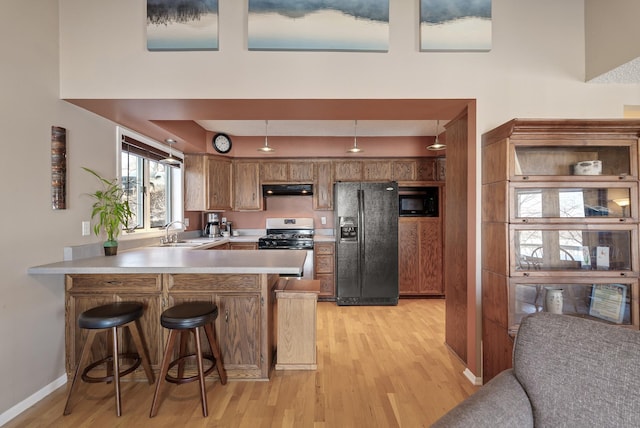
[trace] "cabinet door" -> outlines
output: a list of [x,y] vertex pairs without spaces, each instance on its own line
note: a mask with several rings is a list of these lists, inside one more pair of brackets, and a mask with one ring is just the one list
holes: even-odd
[[314,164],[311,162],[298,161],[289,163],[289,179],[291,182],[308,183],[313,181],[314,177]]
[[335,250],[335,243],[316,243],[314,247],[314,251],[315,265],[314,269],[315,275],[315,279],[320,280],[320,292],[319,297],[328,299],[335,298],[335,281],[334,277],[335,267],[335,258],[334,254]]
[[231,161],[209,157],[207,160],[208,166],[207,170],[208,188],[208,195],[207,210],[231,210]]
[[270,161],[268,162],[262,162],[260,166],[260,176],[261,182],[265,183],[274,182],[288,182],[289,173],[288,175],[289,167],[289,162],[280,162]]
[[233,164],[234,178],[233,182],[234,188],[234,210],[241,211],[257,211],[262,209],[262,201],[259,177],[259,163],[257,162],[238,162]]
[[205,160],[205,156],[199,155],[184,155],[184,208],[188,211],[201,211],[207,209],[207,200],[206,202],[207,186],[206,174],[207,166]]
[[314,163],[314,193],[313,197],[314,207],[315,210],[333,210],[333,164],[329,161],[319,161]]
[[399,291],[400,295],[413,295],[419,293],[420,287],[419,237],[418,223],[414,221],[408,222],[401,219],[398,226],[398,236],[399,240],[398,244],[399,252]]
[[358,181],[362,180],[363,175],[362,170],[362,161],[336,161],[334,164],[335,181]]
[[224,366],[229,370],[239,369],[250,370],[260,370],[262,362],[260,351],[261,340],[260,327],[261,311],[259,294],[218,294],[219,317],[219,338]]
[[364,161],[363,176],[364,181],[387,181],[391,180],[392,174],[392,164],[388,159],[383,161]]
[[418,160],[417,161],[417,172],[416,181],[436,181],[436,162],[434,158],[423,158]]
[[420,247],[419,251],[420,257],[420,294],[439,295],[444,294],[443,277],[443,260],[442,229],[440,220],[426,219],[419,223],[419,237]]
[[417,174],[417,162],[414,160],[397,160],[393,162],[392,180],[397,181],[415,181]]
[[[78,328],[77,323],[78,316],[83,312],[94,307],[120,301],[127,301],[143,303],[144,311],[140,321],[143,339],[146,344],[152,368],[157,371],[160,367],[163,349],[161,327],[159,322],[162,309],[161,297],[159,293],[155,294],[133,293],[126,292],[124,293],[107,293],[103,294],[89,293],[68,293],[66,299],[66,368],[68,376],[72,376],[78,361],[87,336],[87,330]],[[97,361],[107,356],[109,351],[108,336],[106,332],[97,335],[92,348],[91,361]],[[122,353],[137,352],[130,335],[129,329],[119,329],[119,345]],[[141,366],[134,375],[137,378],[146,378]]]

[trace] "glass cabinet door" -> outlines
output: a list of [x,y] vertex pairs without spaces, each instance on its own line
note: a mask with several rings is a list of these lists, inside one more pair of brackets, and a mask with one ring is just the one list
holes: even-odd
[[635,226],[603,228],[601,224],[594,227],[587,225],[567,225],[560,228],[556,226],[540,225],[533,228],[516,225],[511,227],[512,251],[511,274],[517,276],[542,276],[552,272],[556,275],[574,275],[578,271],[591,271],[590,275],[605,276],[617,271],[619,276],[638,276],[632,272],[636,255],[637,241],[637,230]]
[[637,207],[637,183],[626,182],[609,186],[596,183],[585,183],[575,187],[558,183],[518,183],[511,186],[510,193],[512,222],[572,222],[587,220],[594,222],[624,222],[636,217],[636,213],[632,211],[632,207]]
[[511,177],[517,180],[527,180],[539,176],[574,176],[583,181],[596,180],[601,180],[603,176],[614,177],[618,179],[625,179],[637,176],[635,165],[630,161],[636,157],[636,150],[634,145],[623,143],[602,143],[602,145],[585,145],[580,142],[571,143],[547,141],[546,144],[517,143],[513,145],[512,156],[512,166]]
[[626,280],[614,282],[607,280],[602,280],[591,282],[587,279],[569,279],[552,283],[538,283],[512,279],[509,285],[509,333],[515,333],[522,319],[527,315],[543,311],[587,318],[618,325],[624,325],[638,327],[638,285],[636,280]]

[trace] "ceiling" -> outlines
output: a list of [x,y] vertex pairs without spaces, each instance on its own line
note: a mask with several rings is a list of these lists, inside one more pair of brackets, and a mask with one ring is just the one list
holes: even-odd
[[439,132],[443,131],[444,120],[439,123],[435,120],[357,120],[352,120],[207,120],[196,120],[195,122],[208,131],[225,133],[236,136],[307,136],[330,137],[350,137],[355,135],[364,137],[413,136],[435,136],[437,125]]

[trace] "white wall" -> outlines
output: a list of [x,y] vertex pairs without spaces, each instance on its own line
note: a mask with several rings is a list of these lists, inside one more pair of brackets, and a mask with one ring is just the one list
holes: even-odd
[[[21,0],[3,0],[0,9],[0,27],[3,35],[0,39],[0,134],[3,161],[0,170],[1,209],[0,258],[0,365],[3,369],[0,387],[0,426],[15,410],[14,406],[49,385],[64,374],[64,285],[62,277],[26,275],[29,266],[63,260],[63,246],[96,242],[96,237],[81,237],[81,220],[87,220],[90,202],[83,194],[95,187],[86,173],[80,170],[81,165],[91,166],[106,174],[115,174],[115,132],[113,124],[92,114],[59,100],[58,43],[58,0],[25,1]],[[50,131],[52,125],[67,127],[68,181],[68,210],[53,211],[51,207]]]
[[[0,38],[2,96],[0,100],[0,126],[4,153],[11,156],[0,171],[2,242],[5,248],[0,259],[0,333],[3,341],[0,358],[4,378],[0,390],[0,416],[64,374],[64,289],[62,277],[30,276],[25,273],[28,266],[61,260],[63,247],[98,241],[93,237],[80,237],[80,222],[86,220],[90,202],[82,195],[94,185],[79,168],[86,165],[115,176],[115,125],[59,100],[67,98],[476,98],[478,102],[478,135],[514,117],[622,117],[623,104],[640,105],[640,85],[597,85],[584,83],[584,0],[493,0],[493,50],[487,53],[418,53],[418,0],[391,0],[390,52],[382,53],[247,52],[246,47],[246,0],[220,0],[220,52],[147,52],[145,48],[145,0],[115,0],[98,2],[82,0],[4,0],[0,8],[0,26],[7,37]],[[68,128],[69,209],[62,211],[50,210],[50,125]]]

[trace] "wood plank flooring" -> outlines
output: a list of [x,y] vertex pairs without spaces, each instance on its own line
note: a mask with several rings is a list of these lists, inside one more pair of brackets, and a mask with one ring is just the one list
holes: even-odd
[[401,300],[397,307],[338,307],[334,303],[322,302],[318,303],[318,371],[274,371],[270,382],[232,381],[223,386],[217,382],[208,383],[209,417],[202,416],[197,382],[178,386],[166,384],[157,417],[148,419],[154,388],[145,382],[122,382],[123,416],[116,417],[112,385],[81,383],[71,415],[62,416],[67,385],[59,389],[8,423],[5,427],[173,427],[428,427],[443,414],[477,389],[463,375],[464,366],[444,345],[445,301],[437,299]]

